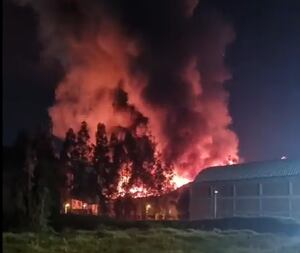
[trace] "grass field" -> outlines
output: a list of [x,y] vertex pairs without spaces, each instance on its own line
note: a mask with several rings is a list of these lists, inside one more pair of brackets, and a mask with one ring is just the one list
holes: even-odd
[[8,253],[18,252],[35,253],[61,252],[70,253],[98,253],[102,252],[113,253],[117,252],[122,253],[154,253],[158,252],[168,253],[194,252],[201,253],[300,253],[300,237],[293,237],[265,234],[261,234],[250,231],[229,231],[223,232],[219,231],[205,232],[199,230],[187,229],[160,228],[140,229],[133,228],[124,230],[120,230],[105,228],[94,231],[65,231],[61,233],[46,233],[42,234],[24,233],[3,233],[3,252]]

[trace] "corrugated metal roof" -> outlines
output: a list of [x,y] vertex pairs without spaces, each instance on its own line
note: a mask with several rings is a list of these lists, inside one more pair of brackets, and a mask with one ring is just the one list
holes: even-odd
[[237,180],[259,178],[276,177],[287,176],[300,175],[300,160],[291,160],[287,159],[285,160],[268,161],[260,162],[255,162],[233,165],[227,166],[223,166],[211,167],[204,170],[199,173],[195,179],[195,182],[203,182],[220,181]]

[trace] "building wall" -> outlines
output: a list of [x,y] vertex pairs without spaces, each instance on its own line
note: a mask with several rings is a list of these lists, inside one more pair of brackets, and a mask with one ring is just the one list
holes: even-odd
[[[190,219],[193,220],[214,218],[215,214],[215,201],[216,203],[216,214],[217,218],[240,216],[262,216],[291,217],[300,219],[300,176],[293,177],[266,178],[251,180],[208,182],[195,182],[191,185],[190,192]],[[215,189],[217,190],[216,201],[213,193]]]

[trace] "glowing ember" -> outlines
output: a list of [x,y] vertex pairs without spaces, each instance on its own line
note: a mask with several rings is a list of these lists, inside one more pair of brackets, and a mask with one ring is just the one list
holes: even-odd
[[149,195],[149,193],[142,185],[141,187],[133,186],[134,187],[130,188],[129,193],[132,195],[130,196],[137,197],[145,197]]
[[118,187],[118,192],[115,198],[119,197],[123,197],[128,194],[129,195],[133,198],[137,198],[149,196],[154,194],[153,193],[148,191],[144,186],[133,186],[128,190],[126,190],[123,188]]
[[120,178],[119,179],[117,190],[118,191],[116,196],[114,197],[122,197],[128,194],[132,197],[134,198],[145,197],[153,194],[147,190],[142,184],[139,186],[134,185],[132,186],[128,189],[128,186],[132,171],[131,166],[132,165],[128,165],[124,164],[121,169],[119,173]]

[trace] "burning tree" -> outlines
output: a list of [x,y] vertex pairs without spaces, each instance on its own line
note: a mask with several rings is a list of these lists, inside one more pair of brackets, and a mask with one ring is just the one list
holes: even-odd
[[119,174],[120,178],[118,188],[119,196],[131,195],[133,197],[142,197],[152,195],[159,195],[165,192],[169,189],[167,186],[171,186],[172,173],[167,166],[163,165],[156,153],[156,144],[151,139],[151,135],[138,136],[132,131],[122,129],[123,133],[118,135],[123,138],[117,140],[122,152],[120,154],[123,158],[119,164]]
[[[84,115],[89,126],[95,133],[99,121],[104,123],[108,132],[112,133],[115,126],[130,127],[136,124],[136,119],[139,113],[146,116],[160,146],[164,159],[176,163],[176,175],[189,181],[193,179],[202,168],[238,161],[238,137],[231,128],[232,120],[228,106],[229,93],[224,86],[225,81],[232,77],[224,63],[226,48],[235,38],[234,32],[229,22],[213,12],[200,11],[205,6],[182,4],[186,1],[175,1],[171,8],[168,4],[160,4],[160,1],[135,1],[135,8],[127,8],[122,1],[67,1],[66,6],[59,0],[45,0],[45,4],[30,0],[25,2],[31,6],[39,18],[40,35],[45,55],[59,61],[64,69],[64,74],[56,86],[55,101],[49,111],[54,127],[54,135],[62,139],[69,126],[76,130],[79,126],[78,120]],[[176,29],[170,29],[170,21],[175,25]],[[78,18],[78,10],[85,10],[80,12],[80,18]],[[71,7],[66,12],[65,6]],[[146,10],[146,15],[139,15]],[[157,15],[158,10],[161,15]]]
[[99,123],[95,135],[95,144],[91,145],[89,141],[89,132],[87,123],[83,122],[80,129],[76,135],[71,129],[67,132],[61,157],[62,164],[66,166],[65,171],[74,175],[74,181],[71,180],[73,189],[72,193],[82,199],[93,199],[97,196],[101,204],[102,214],[109,214],[111,210],[109,208],[109,201],[118,198],[126,198],[143,197],[153,195],[159,195],[173,188],[171,183],[173,172],[171,166],[166,166],[162,161],[156,150],[156,145],[150,134],[136,134],[136,127],[126,128],[116,127],[110,135],[110,142],[106,130],[105,124]]
[[174,187],[174,183],[173,185],[172,181],[174,174],[174,169],[172,165],[172,164],[167,165],[162,162],[162,158],[160,153],[157,153],[155,159],[155,165],[154,163],[155,168],[154,175],[154,180],[155,188],[157,195],[159,195],[163,192],[167,192],[173,189]]

